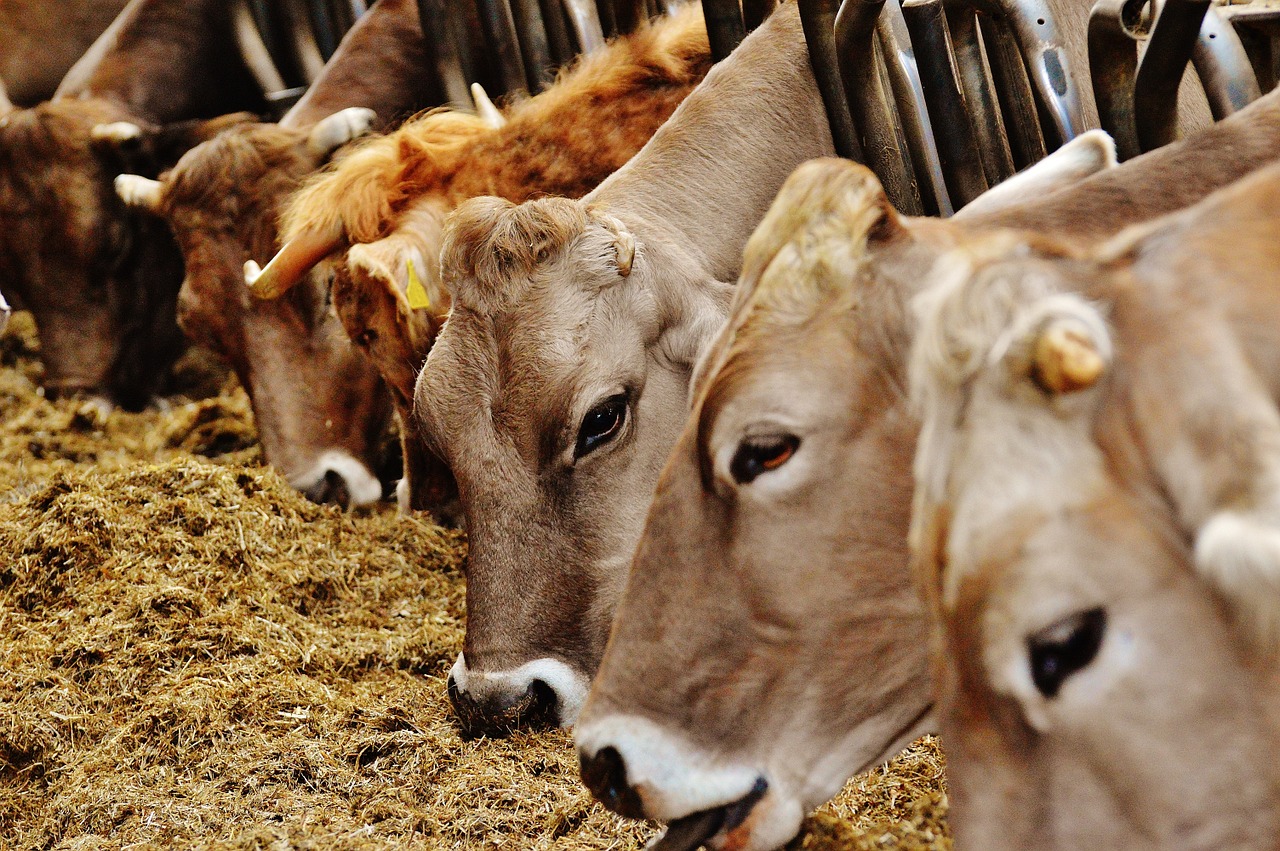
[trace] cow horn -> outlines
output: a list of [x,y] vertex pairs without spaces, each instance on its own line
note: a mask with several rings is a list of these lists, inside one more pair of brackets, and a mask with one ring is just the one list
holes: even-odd
[[9,98],[5,87],[2,80],[0,80],[0,117],[15,110],[16,108]]
[[635,251],[635,241],[634,237],[620,220],[611,215],[598,213],[597,218],[601,225],[611,232],[614,238],[614,245],[618,274],[622,277],[628,277],[631,273],[634,261]]
[[507,120],[489,97],[480,83],[472,83],[470,89],[478,114],[489,127],[494,130],[500,129],[506,125]]
[[317,157],[326,157],[342,146],[369,131],[376,120],[376,113],[371,109],[360,107],[349,107],[320,120],[313,128],[308,139],[308,148]]
[[0,332],[4,331],[10,318],[11,312],[10,306],[1,293],[0,296]]
[[1092,386],[1102,374],[1106,364],[1091,333],[1078,322],[1053,322],[1042,330],[1035,342],[1032,373],[1035,381],[1045,391],[1056,394],[1076,392]]
[[159,208],[163,187],[162,183],[156,180],[133,174],[121,174],[116,176],[114,183],[116,193],[127,206],[154,211]]
[[133,141],[141,137],[144,131],[140,126],[131,122],[121,121],[109,123],[100,124],[93,127],[90,134],[93,141],[100,142],[120,143]]
[[342,245],[341,234],[323,234],[313,230],[304,230],[286,243],[268,263],[265,268],[260,268],[253,259],[246,262],[244,268],[246,283],[255,297],[268,300],[278,298],[298,283],[309,270]]

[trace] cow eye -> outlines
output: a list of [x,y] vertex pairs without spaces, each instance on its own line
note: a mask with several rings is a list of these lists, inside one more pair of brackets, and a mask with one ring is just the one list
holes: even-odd
[[1088,666],[1096,656],[1100,648],[1106,628],[1106,611],[1100,607],[1070,616],[1038,632],[1027,639],[1033,680],[1038,690],[1047,698],[1054,698],[1068,677]]
[[625,422],[627,411],[627,398],[625,394],[619,394],[605,400],[594,407],[584,416],[576,441],[574,456],[575,461],[597,449],[617,436]]
[[777,469],[786,463],[794,454],[800,443],[799,438],[793,435],[774,435],[746,438],[740,444],[730,464],[730,473],[739,484],[748,484],[764,473]]

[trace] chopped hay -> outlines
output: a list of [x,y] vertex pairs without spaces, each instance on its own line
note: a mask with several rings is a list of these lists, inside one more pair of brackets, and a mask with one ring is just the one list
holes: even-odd
[[[21,314],[0,342],[0,582],[0,834],[13,849],[172,846],[218,849],[636,849],[654,829],[609,815],[579,784],[571,739],[561,732],[463,742],[453,724],[442,680],[461,646],[463,623],[462,537],[417,518],[398,517],[389,506],[360,515],[308,503],[261,463],[246,398],[232,378],[198,357],[184,362],[184,397],[164,411],[105,414],[83,401],[47,402],[34,388],[39,372],[30,320]],[[810,818],[794,849],[949,848],[939,744],[927,737],[887,766],[854,779],[838,799]]]

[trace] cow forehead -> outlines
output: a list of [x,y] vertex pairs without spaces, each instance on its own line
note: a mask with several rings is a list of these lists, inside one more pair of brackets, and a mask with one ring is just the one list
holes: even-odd
[[301,144],[307,138],[304,132],[271,124],[247,124],[229,128],[187,151],[163,179],[165,184],[164,203],[170,212],[195,206],[210,211],[222,208],[227,198],[256,197],[275,202],[281,184],[288,184],[287,189],[314,166],[303,153]]

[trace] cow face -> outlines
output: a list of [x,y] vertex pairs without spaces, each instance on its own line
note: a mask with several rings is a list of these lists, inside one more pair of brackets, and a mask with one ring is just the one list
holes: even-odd
[[181,273],[180,256],[162,225],[132,214],[113,193],[112,179],[123,170],[154,170],[218,125],[198,122],[160,129],[139,127],[121,108],[100,100],[58,100],[0,117],[0,285],[16,304],[33,312],[41,338],[47,392],[85,392],[136,410],[161,391],[169,368],[183,346],[174,318],[175,301]]
[[467,729],[492,731],[534,719],[565,725],[573,722],[603,648],[616,601],[658,472],[679,430],[695,348],[725,312],[729,289],[713,282],[689,281],[685,269],[698,267],[631,235],[621,222],[580,202],[551,199],[516,206],[496,198],[480,198],[460,206],[446,230],[442,264],[455,304],[418,380],[417,407],[422,436],[454,472],[470,540],[466,644],[451,677],[451,690]]
[[[913,357],[912,384],[923,411],[913,538],[923,584],[939,622],[939,715],[948,748],[948,776],[956,841],[983,848],[1175,847],[1204,848],[1266,846],[1280,819],[1280,775],[1271,759],[1277,736],[1278,686],[1272,654],[1257,652],[1250,627],[1196,570],[1189,542],[1158,478],[1141,425],[1139,336],[1125,334],[1116,342],[1097,307],[1070,293],[1056,273],[1074,262],[1037,259],[987,265],[942,284],[920,299],[921,320]],[[1227,441],[1218,451],[1239,452]]]
[[171,224],[187,266],[178,301],[178,319],[185,333],[226,357],[249,393],[265,455],[295,487],[317,501],[346,505],[373,502],[382,496],[382,486],[373,472],[390,412],[385,390],[368,361],[352,346],[329,307],[330,267],[313,269],[307,282],[279,300],[262,301],[251,297],[244,284],[243,264],[249,259],[267,260],[276,250],[276,223],[280,205],[307,175],[320,168],[335,147],[352,137],[331,138],[334,127],[323,122],[307,132],[261,123],[234,128],[189,151],[157,184],[121,188],[135,203],[155,209]]

